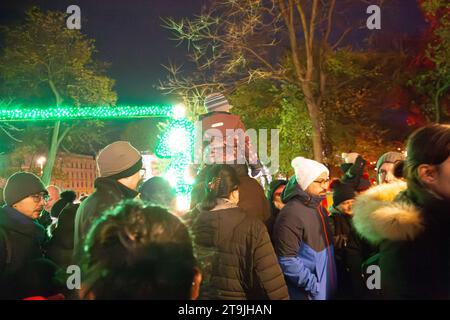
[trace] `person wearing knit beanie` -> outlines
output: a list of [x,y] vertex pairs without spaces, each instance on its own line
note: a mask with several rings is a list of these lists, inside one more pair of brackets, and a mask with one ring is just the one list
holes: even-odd
[[100,177],[107,177],[118,180],[122,178],[129,177],[133,175],[137,172],[142,169],[142,157],[139,151],[126,141],[118,141],[110,144],[100,151],[97,160],[97,166]]
[[43,254],[42,248],[46,242],[47,238],[44,227],[37,221],[43,209],[48,196],[46,188],[40,179],[32,173],[26,172],[17,172],[10,176],[7,181],[4,190],[4,196],[6,205],[0,208],[0,299],[20,299],[24,297],[18,286],[18,280],[23,278],[23,267],[32,260],[42,258]]
[[40,178],[32,173],[26,172],[17,172],[10,176],[7,181],[3,192],[4,200],[7,206],[15,209],[19,212],[33,219],[37,219],[42,211],[48,193]]
[[141,153],[127,141],[117,141],[108,145],[100,151],[96,160],[99,177],[94,181],[95,191],[90,196],[83,201],[77,210],[75,219],[74,238],[74,254],[79,258],[82,253],[83,243],[89,231],[95,220],[101,216],[104,210],[116,205],[123,200],[136,198],[139,194],[138,190],[140,185],[143,180],[142,159]]
[[335,263],[333,250],[333,236],[327,210],[323,205],[328,187],[329,170],[322,164],[302,157],[297,157],[290,162],[295,171],[295,175],[290,178],[281,195],[281,199],[285,205],[276,216],[271,239],[280,264],[284,273],[291,300],[326,300],[332,298],[337,287]]
[[398,181],[394,174],[395,164],[401,161],[405,160],[405,156],[401,153],[397,152],[387,152],[381,156],[378,160],[376,164],[377,176],[377,183],[379,184],[392,183]]
[[[194,163],[201,166],[205,165],[220,164],[226,163],[233,166],[236,171],[242,170],[247,172],[250,167],[252,177],[258,176],[262,171],[263,167],[258,157],[257,151],[252,142],[248,134],[240,134],[246,132],[246,128],[239,115],[229,113],[232,107],[225,96],[221,92],[216,92],[205,97],[204,104],[207,113],[199,115],[199,121],[195,128],[196,144],[194,155]],[[199,172],[202,168],[197,168]],[[244,143],[240,143],[241,139]]]
[[214,93],[207,96],[204,101],[204,106],[208,113],[221,111],[222,112],[229,112],[229,111],[232,107],[229,103],[225,96],[221,93]]
[[354,188],[352,185],[340,182],[339,179],[333,183],[331,187],[333,191],[333,207],[337,208],[340,211],[345,214],[351,214],[352,206],[355,196],[356,198],[356,193]]
[[333,205],[329,208],[331,225],[333,233],[334,252],[336,257],[336,265],[339,284],[335,299],[348,299],[357,300],[363,298],[366,291],[365,283],[361,277],[361,266],[366,259],[371,255],[373,249],[358,235],[353,227],[353,206],[355,199],[357,193],[355,189],[356,185],[347,183],[340,180],[336,180],[331,183],[330,187],[333,191]]
[[294,169],[297,182],[303,191],[305,191],[313,195],[325,195],[329,176],[329,171],[327,167],[319,162],[302,157],[297,157],[292,160],[291,165]]

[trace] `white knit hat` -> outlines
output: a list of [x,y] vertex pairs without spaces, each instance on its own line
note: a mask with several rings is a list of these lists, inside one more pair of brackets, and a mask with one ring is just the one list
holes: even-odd
[[328,168],[324,165],[316,161],[304,158],[305,157],[297,157],[292,160],[291,165],[294,168],[295,172],[296,179],[302,190],[306,190],[307,187],[318,177],[325,172],[329,174]]

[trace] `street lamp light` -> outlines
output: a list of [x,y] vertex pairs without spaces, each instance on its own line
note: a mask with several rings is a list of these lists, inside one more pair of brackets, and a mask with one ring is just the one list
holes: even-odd
[[186,113],[186,106],[182,103],[180,103],[175,106],[173,110],[173,115],[174,119],[180,119],[185,117]]
[[37,161],[38,166],[39,164],[40,170],[40,174],[42,177],[43,173],[43,166],[46,161],[46,157],[42,156],[38,158]]

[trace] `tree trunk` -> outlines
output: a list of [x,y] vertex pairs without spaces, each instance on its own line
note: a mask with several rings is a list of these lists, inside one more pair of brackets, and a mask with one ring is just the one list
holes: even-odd
[[313,155],[315,161],[322,162],[323,160],[323,149],[321,128],[320,123],[321,123],[320,118],[320,109],[319,111],[320,106],[318,106],[313,96],[312,91],[309,84],[304,82],[302,85],[302,90],[304,94],[312,126],[312,133]]
[[[313,90],[311,86],[314,81],[314,72],[317,67],[317,63],[314,58],[314,48],[315,42],[314,33],[314,29],[317,13],[318,0],[314,0],[308,29],[307,19],[300,1],[290,1],[287,6],[283,0],[279,0],[278,4],[288,30],[290,45],[290,50],[299,87],[303,93],[305,98],[312,126],[312,133],[313,155],[315,161],[323,162],[323,154],[322,137],[320,125],[320,100],[315,99]],[[294,15],[296,7],[302,24],[304,39],[306,58],[306,65],[303,67],[301,63],[302,59],[299,53],[299,48],[297,38],[298,31],[294,22]]]
[[59,135],[60,125],[60,121],[57,121],[53,129],[52,138],[50,143],[50,147],[47,158],[42,177],[42,182],[47,186],[49,185],[51,181],[51,177],[54,165],[56,158],[57,152],[59,145],[58,141]]
[[[48,186],[51,181],[51,177],[56,157],[60,142],[59,135],[61,121],[56,121],[55,125],[53,129],[52,136],[46,162],[41,179],[44,185]],[[62,102],[62,98],[59,93],[50,76],[50,70],[49,72],[49,85],[51,89],[55,96],[56,103],[56,107],[60,106]]]

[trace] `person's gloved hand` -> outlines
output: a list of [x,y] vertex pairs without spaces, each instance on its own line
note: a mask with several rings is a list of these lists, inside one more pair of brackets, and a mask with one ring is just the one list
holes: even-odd
[[334,237],[334,247],[337,249],[345,248],[347,245],[348,239],[347,235],[343,234],[339,234]]
[[354,153],[342,153],[342,155],[341,156],[345,163],[355,163],[356,159],[360,156],[358,153],[352,152]]
[[251,164],[249,165],[251,173],[252,178],[257,178],[261,173],[262,175],[263,167],[259,160],[257,164]]
[[363,173],[365,165],[366,165],[367,161],[362,158],[362,156],[358,155],[355,160],[354,164],[349,168],[345,174],[343,179],[345,183],[348,183],[353,179],[359,180]]

